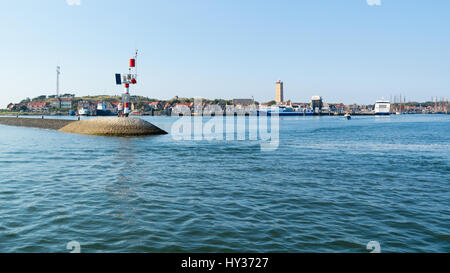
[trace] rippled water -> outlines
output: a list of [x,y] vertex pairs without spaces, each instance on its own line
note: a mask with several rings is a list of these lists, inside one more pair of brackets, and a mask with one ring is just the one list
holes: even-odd
[[[0,252],[70,252],[66,248],[68,241],[80,242],[82,252],[367,252],[366,246],[369,241],[379,241],[383,252],[450,252],[450,193],[450,117],[441,115],[405,116],[386,117],[355,117],[350,122],[338,117],[314,117],[282,118],[280,122],[280,147],[275,151],[263,153],[256,141],[198,141],[174,140],[172,135],[140,138],[112,138],[75,135],[46,130],[0,126]],[[146,117],[149,121],[169,131],[176,118],[160,117]]]

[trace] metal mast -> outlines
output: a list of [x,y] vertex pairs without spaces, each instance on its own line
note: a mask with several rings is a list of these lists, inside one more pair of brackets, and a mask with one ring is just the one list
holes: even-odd
[[56,96],[59,97],[59,79],[61,72],[61,70],[60,66],[57,66],[56,71],[57,75],[56,86]]

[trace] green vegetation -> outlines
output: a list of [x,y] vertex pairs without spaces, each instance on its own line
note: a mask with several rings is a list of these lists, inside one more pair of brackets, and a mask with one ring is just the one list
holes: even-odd
[[83,101],[83,100],[90,101],[95,101],[114,102],[119,102],[121,101],[121,97],[119,96],[99,95],[95,96],[91,96],[75,97],[74,100]]
[[32,99],[33,103],[35,101],[41,102],[46,100],[47,98],[47,96],[46,95],[42,95],[40,96],[39,96],[35,98]]

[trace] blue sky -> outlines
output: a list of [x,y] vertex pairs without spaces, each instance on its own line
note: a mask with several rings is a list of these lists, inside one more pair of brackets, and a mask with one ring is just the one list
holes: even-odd
[[0,108],[23,98],[55,93],[55,66],[62,65],[61,90],[79,95],[122,94],[121,87],[114,84],[114,72],[126,72],[128,59],[133,56],[135,49],[139,48],[139,85],[130,91],[134,94],[163,99],[175,97],[238,98],[254,97],[258,101],[274,100],[274,82],[279,79],[285,82],[285,97],[294,101],[309,101],[312,95],[320,94],[327,102],[372,103],[378,98],[401,94],[413,100],[430,100],[431,96],[450,96],[450,0],[381,0],[379,5],[369,5],[366,0],[184,0],[81,0],[79,5],[68,5],[78,0],[1,0],[0,19],[0,51],[2,84],[0,96]]

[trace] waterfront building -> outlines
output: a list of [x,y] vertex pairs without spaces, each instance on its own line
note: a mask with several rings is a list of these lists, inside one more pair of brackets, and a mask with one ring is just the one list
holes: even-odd
[[151,109],[158,110],[162,108],[162,103],[160,102],[153,102],[149,103],[150,110]]
[[72,108],[73,103],[73,99],[68,97],[64,97],[66,98],[61,98],[61,107],[59,108],[67,110]]
[[233,105],[240,105],[245,106],[252,105],[254,104],[254,100],[252,99],[233,99]]
[[71,97],[57,97],[52,100],[51,105],[53,108],[60,109],[69,110],[72,108],[73,102],[73,98]]
[[352,105],[348,105],[348,107],[347,107],[349,112],[353,113],[351,114],[359,113],[361,110],[360,105],[354,104],[350,104]]
[[61,108],[61,101],[59,97],[55,97],[51,102],[51,106],[54,108],[59,109]]
[[36,102],[31,102],[27,104],[27,109],[31,111],[44,111],[48,109],[48,104],[45,102],[40,102],[34,101]]
[[279,79],[276,83],[276,100],[275,98],[276,103],[281,104],[284,100],[284,83],[280,80]]
[[330,111],[335,113],[340,114],[346,113],[346,107],[343,103],[340,103],[336,104],[330,104]]
[[313,96],[311,100],[311,109],[312,107],[315,113],[320,113],[322,109],[323,105],[323,100],[321,96]]
[[172,112],[176,114],[183,115],[187,114],[188,111],[189,113],[193,110],[192,109],[193,104],[191,103],[178,103],[174,105],[172,109]]

